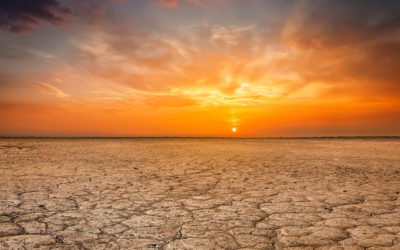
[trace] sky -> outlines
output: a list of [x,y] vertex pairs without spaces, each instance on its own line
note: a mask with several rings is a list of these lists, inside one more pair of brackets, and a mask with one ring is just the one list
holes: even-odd
[[0,136],[199,136],[256,137],[307,136],[357,136],[400,135],[400,1],[394,0],[1,0],[0,5]]

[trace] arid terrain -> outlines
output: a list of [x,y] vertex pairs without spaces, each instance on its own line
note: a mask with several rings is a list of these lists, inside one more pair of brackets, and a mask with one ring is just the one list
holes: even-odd
[[400,249],[400,139],[168,139],[12,139],[2,138],[0,142],[0,249],[155,249]]

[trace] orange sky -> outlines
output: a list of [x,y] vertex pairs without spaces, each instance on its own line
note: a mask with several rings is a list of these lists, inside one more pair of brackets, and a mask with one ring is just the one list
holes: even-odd
[[[7,17],[0,21],[0,129],[0,136],[241,136],[245,137],[284,136],[400,135],[400,3],[393,1],[337,1],[331,0],[321,1],[203,0],[93,1],[43,0],[37,7],[52,15],[41,15],[22,4],[15,9],[11,0],[7,0],[0,4],[0,12]],[[238,128],[234,134],[231,128]]]

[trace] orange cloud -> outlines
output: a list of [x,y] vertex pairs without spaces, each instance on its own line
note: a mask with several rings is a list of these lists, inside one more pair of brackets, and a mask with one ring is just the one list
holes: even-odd
[[178,0],[156,0],[156,3],[159,5],[170,7],[174,7],[178,5]]
[[33,83],[34,87],[41,92],[58,98],[64,99],[70,97],[70,96],[61,90],[53,86],[43,83]]

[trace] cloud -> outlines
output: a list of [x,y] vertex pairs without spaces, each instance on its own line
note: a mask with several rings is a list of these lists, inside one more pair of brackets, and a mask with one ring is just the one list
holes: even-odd
[[[263,97],[268,98],[276,98],[285,93],[284,88],[292,88],[286,84],[289,74],[284,72],[281,76],[275,72],[268,70],[268,63],[274,63],[273,57],[269,58],[263,44],[252,43],[256,33],[255,24],[225,27],[220,25],[216,26],[210,26],[206,25],[198,28],[191,28],[173,38],[168,38],[150,34],[136,34],[131,32],[109,33],[99,32],[93,33],[82,40],[76,42],[77,49],[71,60],[75,68],[79,70],[80,74],[101,81],[131,88],[145,94],[181,95],[196,101],[200,105],[246,105],[261,101]],[[251,88],[260,93],[252,93]],[[162,104],[167,104],[167,102],[155,102]],[[271,86],[261,87],[268,84]]]
[[250,31],[256,27],[252,25],[243,27],[227,27],[219,25],[215,25],[217,26],[213,26],[211,32],[212,32],[211,39],[215,40],[215,41],[232,45],[238,45],[240,41],[238,40],[243,39],[247,39],[247,36],[244,36]]
[[394,90],[393,86],[398,85],[396,93],[400,93],[400,85],[398,81],[400,74],[398,70],[400,66],[400,42],[399,38],[400,16],[400,2],[387,0],[378,1],[370,0],[356,0],[352,1],[338,0],[326,0],[324,1],[304,1],[295,6],[282,31],[282,45],[290,48],[291,56],[281,63],[289,67],[298,70],[307,82],[319,81],[329,84],[336,84],[342,88],[342,84],[346,82],[360,91],[367,89],[374,89],[373,85],[380,85],[381,94],[387,94],[385,88]]
[[[156,4],[161,6],[170,7],[175,7],[179,5],[179,1],[177,0],[156,0]],[[198,5],[200,4],[199,0],[183,0],[183,1],[191,3]]]
[[92,28],[99,29],[103,28],[113,22],[112,21],[110,15],[111,15],[110,10],[113,8],[110,8],[109,1],[115,5],[119,5],[125,1],[119,0],[84,0],[86,1],[78,0],[70,0],[68,3],[68,8],[71,9],[72,14],[79,20],[87,24]]
[[156,4],[168,7],[174,7],[178,5],[178,0],[157,0],[156,3]]
[[81,24],[88,24],[90,28],[99,29],[103,28],[108,25],[114,25],[112,15],[112,5],[120,5],[126,2],[126,0],[87,0],[83,1],[79,0],[70,0],[66,1],[60,0],[5,0],[0,2],[0,28],[15,33],[19,33],[35,29],[38,26],[44,23],[49,23],[53,25],[60,25],[71,20],[79,22]]
[[150,95],[146,98],[145,102],[149,105],[151,106],[162,107],[173,107],[177,108],[182,107],[192,106],[196,104],[195,100],[189,98],[184,96],[178,95]]
[[[244,22],[234,25],[211,24],[206,21],[180,27],[166,35],[155,32],[139,32],[121,29],[109,32],[99,30],[86,35],[76,42],[76,51],[71,57],[71,62],[82,77],[90,77],[96,81],[106,84],[126,87],[144,94],[181,95],[196,101],[196,105],[252,105],[271,101],[286,102],[310,99],[329,101],[349,99],[371,100],[380,96],[392,97],[399,94],[400,90],[399,78],[400,46],[396,22],[398,14],[390,9],[396,9],[400,5],[393,2],[386,2],[391,8],[387,9],[374,1],[368,2],[366,8],[360,1],[356,4],[345,1],[326,0],[322,1],[304,1],[288,6],[292,11],[280,20],[281,24],[274,22],[273,28],[260,20],[248,23]],[[167,104],[162,101],[158,102],[151,103]]]
[[0,57],[4,58],[15,59],[24,59],[28,58],[35,57],[50,59],[54,59],[56,57],[55,56],[47,52],[40,50],[23,47],[21,47],[10,45],[1,45],[0,43]]
[[33,1],[29,0],[2,0],[0,3],[0,28],[7,30],[11,32],[18,33],[33,29],[42,22],[50,23],[54,25],[58,25],[62,23],[67,15],[70,14],[70,10],[67,8],[62,6],[58,0],[37,0]]
[[63,99],[70,97],[68,94],[57,88],[53,86],[43,83],[35,83],[33,84],[36,89],[43,93]]
[[398,31],[400,24],[400,2],[397,1],[385,0],[378,1],[374,0],[355,0],[351,1],[341,0],[325,0],[309,1],[301,1],[300,4],[296,5],[292,14],[284,30],[284,36],[289,39],[297,46],[305,48],[310,48],[337,47],[350,45],[351,46],[367,43],[371,40],[379,39],[386,35]]

